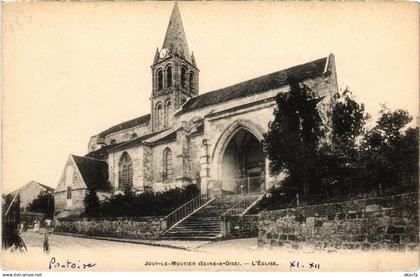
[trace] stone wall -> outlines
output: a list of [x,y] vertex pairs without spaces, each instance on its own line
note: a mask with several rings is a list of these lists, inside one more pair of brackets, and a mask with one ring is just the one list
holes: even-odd
[[264,212],[260,214],[258,229],[258,245],[264,247],[280,247],[285,246],[297,248],[303,244],[307,244],[321,249],[372,249],[385,248],[394,249],[413,248],[417,247],[419,239],[418,202],[418,194],[412,193],[379,198],[364,199],[335,203]]
[[56,221],[55,231],[60,232],[81,234],[93,236],[114,237],[138,239],[154,239],[158,237],[164,228],[163,223],[161,226],[160,218],[152,217],[132,218],[97,219],[93,220],[84,219],[69,221],[60,220]]
[[190,137],[190,158],[191,170],[190,174],[192,178],[196,178],[196,177],[200,176],[200,169],[201,171],[200,165],[201,151],[203,136],[202,134],[198,134],[200,135],[195,135]]
[[[73,160],[72,156],[70,156],[64,168],[56,189],[54,193],[54,201],[55,211],[56,215],[65,212],[65,214],[71,214],[78,213],[84,210],[83,201],[85,197],[86,186],[83,181]],[[67,185],[71,185],[72,191],[71,200],[67,200]],[[66,182],[71,182],[71,184],[67,184]],[[71,170],[68,169],[71,168]]]
[[152,148],[149,146],[143,145],[143,167],[144,185],[145,189],[149,189],[153,187],[153,155]]
[[234,215],[227,215],[222,217],[221,222],[222,232],[225,239],[232,239],[245,238],[258,237],[258,227],[259,215],[246,215],[242,216]]
[[149,132],[148,127],[148,123],[146,124],[140,125],[133,128],[126,129],[121,131],[110,134],[105,137],[104,141],[106,145],[109,145],[112,140],[115,140],[115,143],[119,143],[125,141],[129,141],[133,138],[131,137],[135,134],[138,138],[144,135],[148,132]]

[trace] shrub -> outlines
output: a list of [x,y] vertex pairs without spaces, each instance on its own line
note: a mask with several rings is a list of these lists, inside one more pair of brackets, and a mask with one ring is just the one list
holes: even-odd
[[137,194],[130,189],[126,189],[122,194],[115,194],[105,200],[100,206],[98,212],[98,216],[105,217],[133,217],[156,216],[165,216],[177,208],[199,195],[199,188],[195,185],[189,185],[183,188],[176,188],[161,192],[149,192],[147,191],[140,194]]

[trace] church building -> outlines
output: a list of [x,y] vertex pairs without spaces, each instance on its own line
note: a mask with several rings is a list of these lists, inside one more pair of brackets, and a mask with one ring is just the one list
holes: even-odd
[[222,195],[263,192],[278,182],[277,177],[271,177],[268,172],[268,161],[264,154],[261,142],[270,122],[273,118],[276,94],[290,91],[288,80],[294,78],[306,84],[323,99],[319,105],[326,105],[327,99],[338,91],[334,58],[332,54],[322,58],[216,90],[204,93],[199,92],[200,70],[193,53],[189,49],[178,6],[175,2],[166,32],[162,47],[156,51],[151,68],[152,84],[150,102],[150,114],[146,114],[111,127],[91,137],[89,141],[87,154],[83,156],[70,155],[65,165],[55,193],[56,214],[64,216],[69,214],[83,211],[83,200],[87,189],[95,189],[100,198],[113,193],[118,193],[128,187],[139,193],[146,191],[161,191],[194,183],[200,186],[201,194]]

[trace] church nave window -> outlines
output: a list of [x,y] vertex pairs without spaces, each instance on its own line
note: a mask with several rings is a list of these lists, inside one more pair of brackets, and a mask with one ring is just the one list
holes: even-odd
[[173,178],[173,169],[172,152],[170,148],[166,148],[163,153],[163,181],[170,180],[174,179]]
[[157,87],[159,91],[163,89],[163,73],[162,69],[159,69],[157,72]]
[[133,170],[131,157],[126,153],[128,152],[124,152],[121,156],[120,160],[119,161],[119,186],[117,186],[121,189],[126,188],[131,188],[133,185]]

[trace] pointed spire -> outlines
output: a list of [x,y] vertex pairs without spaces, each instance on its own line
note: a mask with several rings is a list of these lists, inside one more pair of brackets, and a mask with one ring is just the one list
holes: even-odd
[[194,55],[194,53],[192,50],[191,57],[191,61],[194,66],[197,66],[196,63]]
[[170,19],[162,48],[165,48],[174,53],[177,53],[191,63],[191,58],[183,26],[177,2],[175,2]]
[[154,59],[154,63],[153,61],[154,64],[158,62],[159,58],[159,50],[157,46]]

